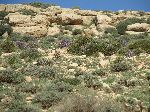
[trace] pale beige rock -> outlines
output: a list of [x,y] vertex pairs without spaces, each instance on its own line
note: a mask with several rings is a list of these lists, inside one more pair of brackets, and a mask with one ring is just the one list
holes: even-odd
[[113,18],[111,18],[106,15],[97,15],[97,24],[107,24],[111,23],[112,19]]
[[146,32],[141,32],[129,31],[124,32],[129,35],[137,35],[145,33]]
[[145,23],[134,23],[136,24],[129,25],[127,26],[127,30],[130,31],[141,32],[145,32],[149,30],[150,26],[149,24]]
[[[14,25],[12,26],[16,25],[15,26],[28,26],[35,25],[35,24],[31,22],[31,16],[29,15],[22,15],[18,13],[12,13],[8,14],[5,18],[8,18],[9,19],[9,23],[12,24]],[[21,24],[22,25],[20,25],[20,24]]]
[[77,9],[76,8],[75,13],[82,16],[95,16],[99,13],[98,12],[90,10],[81,10]]
[[57,18],[57,22],[60,24],[67,25],[82,25],[83,23],[82,16],[74,14],[58,14]]
[[42,25],[41,26],[37,26],[23,27],[12,27],[14,32],[17,32],[18,33],[30,35],[36,37],[42,37],[47,35],[47,27]]
[[31,82],[32,80],[31,76],[25,76],[25,80],[28,82]]
[[93,22],[95,18],[94,16],[82,16],[83,24],[84,25],[89,25],[93,24]]
[[60,33],[60,29],[57,27],[49,27],[48,30],[47,36],[48,34],[48,36],[52,36],[56,35]]
[[36,24],[37,26],[37,24],[48,25],[49,23],[48,19],[46,15],[36,15],[33,19],[32,17],[32,22]]
[[116,28],[114,26],[106,24],[98,24],[97,27],[99,30],[104,31],[109,28]]

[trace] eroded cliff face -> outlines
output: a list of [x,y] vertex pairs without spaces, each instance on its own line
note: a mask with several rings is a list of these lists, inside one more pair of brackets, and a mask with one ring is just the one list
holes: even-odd
[[[12,25],[13,31],[19,33],[23,34],[27,34],[36,37],[43,37],[49,35],[53,35],[61,33],[64,33],[68,35],[72,35],[72,32],[69,30],[62,27],[72,27],[72,29],[79,29],[83,31],[82,33],[83,35],[92,36],[99,36],[103,35],[105,30],[109,28],[116,28],[116,24],[126,19],[135,17],[137,18],[146,20],[149,16],[150,12],[146,12],[141,17],[141,13],[138,11],[121,11],[116,12],[100,11],[84,10],[74,9],[62,8],[59,6],[51,6],[45,9],[41,8],[34,7],[29,5],[17,4],[10,5],[10,4],[6,5],[2,4],[0,6],[0,11],[5,11],[10,13],[5,17],[5,18],[9,19],[9,23]],[[149,24],[145,23],[144,24],[140,24],[140,25],[136,24],[128,26],[126,33],[129,34],[139,34],[145,32],[150,32],[150,28]]]

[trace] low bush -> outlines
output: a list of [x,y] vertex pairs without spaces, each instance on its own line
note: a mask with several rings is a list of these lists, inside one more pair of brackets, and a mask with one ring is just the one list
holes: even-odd
[[15,99],[16,100],[12,101],[7,111],[8,112],[41,112],[41,110],[36,106],[35,106],[28,104],[24,101],[22,101]]
[[55,71],[55,69],[49,66],[42,66],[44,67],[34,65],[33,66],[29,66],[23,69],[22,72],[27,75],[34,76],[39,78],[43,78],[54,79],[56,74]]
[[77,29],[73,30],[72,34],[75,35],[77,35],[82,34],[82,30],[80,29]]
[[60,101],[61,101],[62,97],[61,93],[56,92],[52,91],[47,91],[49,92],[43,91],[45,92],[42,92],[38,94],[36,94],[33,100],[33,103],[37,103],[41,104],[41,105],[43,109],[47,109],[56,104]]
[[6,16],[10,13],[4,11],[0,11],[0,20],[3,20],[5,16]]
[[116,72],[121,72],[126,71],[131,69],[131,65],[130,67],[129,63],[127,63],[125,59],[122,57],[118,57],[118,59],[117,57],[115,61],[113,61],[113,63],[111,65],[111,71]]
[[68,51],[68,52],[79,55],[85,55],[90,56],[98,53],[99,51],[99,43],[92,38],[81,37],[77,39],[69,46]]
[[42,56],[42,55],[38,50],[34,48],[29,48],[31,49],[22,50],[22,53],[21,51],[20,56],[21,58],[26,60],[27,61],[31,61],[36,59]]
[[41,58],[37,59],[37,65],[40,66],[52,66],[54,62],[51,60],[47,58]]
[[16,44],[12,41],[10,37],[7,37],[0,45],[1,48],[3,52],[10,53],[16,51]]
[[147,24],[150,24],[150,16],[147,20]]
[[15,83],[20,83],[24,81],[24,77],[22,76],[20,72],[16,72],[15,70],[11,69],[7,69],[5,70],[1,70],[0,73],[0,82],[12,83],[17,84]]
[[40,90],[40,87],[38,85],[34,85],[36,84],[32,82],[26,83],[28,82],[24,82],[16,86],[16,92],[22,92],[35,94],[36,93]]
[[55,48],[56,47],[55,42],[56,39],[53,37],[47,36],[49,37],[46,37],[40,40],[40,46],[44,49],[48,49]]
[[13,30],[10,25],[0,25],[0,36],[1,36],[5,33],[7,32],[9,36],[13,31]]
[[138,49],[139,53],[142,52],[150,53],[150,40],[148,39],[140,39],[138,40],[133,41],[135,42],[130,43],[128,47],[130,47],[128,48],[137,52]]
[[46,89],[47,91],[51,91],[64,92],[66,93],[74,91],[73,90],[73,86],[68,83],[61,81],[63,82],[59,82],[53,83],[52,84],[47,86]]
[[60,112],[121,112],[123,109],[123,107],[117,102],[111,98],[107,97],[108,96],[104,96],[98,97],[100,96],[95,97],[92,93],[92,96],[91,94],[81,95],[83,96],[76,95],[72,94],[74,95],[70,95],[64,98],[59,105],[56,106],[53,110]]
[[30,5],[38,8],[42,8],[45,9],[51,6],[55,6],[55,4],[51,4],[39,2],[33,2],[28,5]]
[[101,50],[98,50],[104,54],[104,55],[109,56],[113,55],[115,53],[120,49],[121,45],[117,40],[113,39],[104,39],[103,41],[102,39],[99,45],[99,49]]
[[9,66],[13,68],[17,68],[16,69],[21,67],[22,66],[22,62],[18,55],[15,54],[13,55],[8,56],[5,58],[5,62],[6,66]]
[[19,10],[20,13],[24,15],[28,15],[35,16],[36,15],[36,11],[35,13],[34,11],[29,9],[30,10],[26,9],[21,9],[23,10]]

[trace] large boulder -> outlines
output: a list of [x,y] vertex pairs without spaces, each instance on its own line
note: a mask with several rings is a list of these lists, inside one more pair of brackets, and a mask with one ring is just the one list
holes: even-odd
[[74,14],[58,14],[57,16],[57,20],[59,21],[56,21],[60,24],[65,25],[82,25],[83,23],[82,16]]
[[47,33],[47,26],[49,25],[48,18],[47,19],[46,15],[37,15],[33,17],[32,17],[29,15],[24,15],[17,13],[13,13],[15,14],[10,13],[10,14],[5,17],[8,18],[9,18],[9,22],[13,27],[13,31],[19,33],[24,34],[31,35],[35,37],[41,37],[46,35]]
[[17,32],[18,33],[30,35],[36,37],[42,37],[47,35],[47,27],[42,25],[43,26],[36,26],[22,27],[12,27],[14,32]]
[[77,15],[86,16],[97,16],[98,12],[89,10],[83,10],[75,9],[74,11]]
[[35,24],[31,23],[31,16],[29,15],[22,15],[18,13],[12,13],[8,14],[5,18],[8,18],[9,19],[9,23],[14,26],[25,26],[23,25],[30,26]]
[[16,12],[23,9],[28,10],[33,10],[35,12],[40,12],[41,9],[39,8],[34,7],[29,5],[17,4],[11,4],[3,5],[5,4],[0,4],[0,11],[12,12]]
[[145,32],[149,30],[150,29],[150,25],[146,23],[134,23],[136,24],[129,25],[127,26],[127,30],[130,31],[141,32]]
[[111,18],[106,15],[97,15],[97,24],[107,24],[111,23],[112,19],[113,18]]
[[84,25],[90,25],[94,22],[95,16],[82,16],[83,24]]
[[52,36],[56,35],[60,33],[60,29],[59,28],[55,26],[56,27],[49,27],[48,29],[47,36]]

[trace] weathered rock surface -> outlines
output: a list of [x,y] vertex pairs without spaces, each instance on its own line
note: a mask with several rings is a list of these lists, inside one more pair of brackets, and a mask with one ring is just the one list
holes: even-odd
[[47,35],[47,27],[42,25],[40,26],[36,26],[22,27],[12,27],[14,32],[17,32],[18,33],[30,35],[36,37],[42,37]]
[[136,24],[128,25],[127,30],[130,31],[141,32],[145,32],[149,30],[150,29],[150,25],[146,23],[134,23]]
[[48,30],[47,35],[49,36],[53,36],[60,33],[60,29],[57,27],[49,27]]

